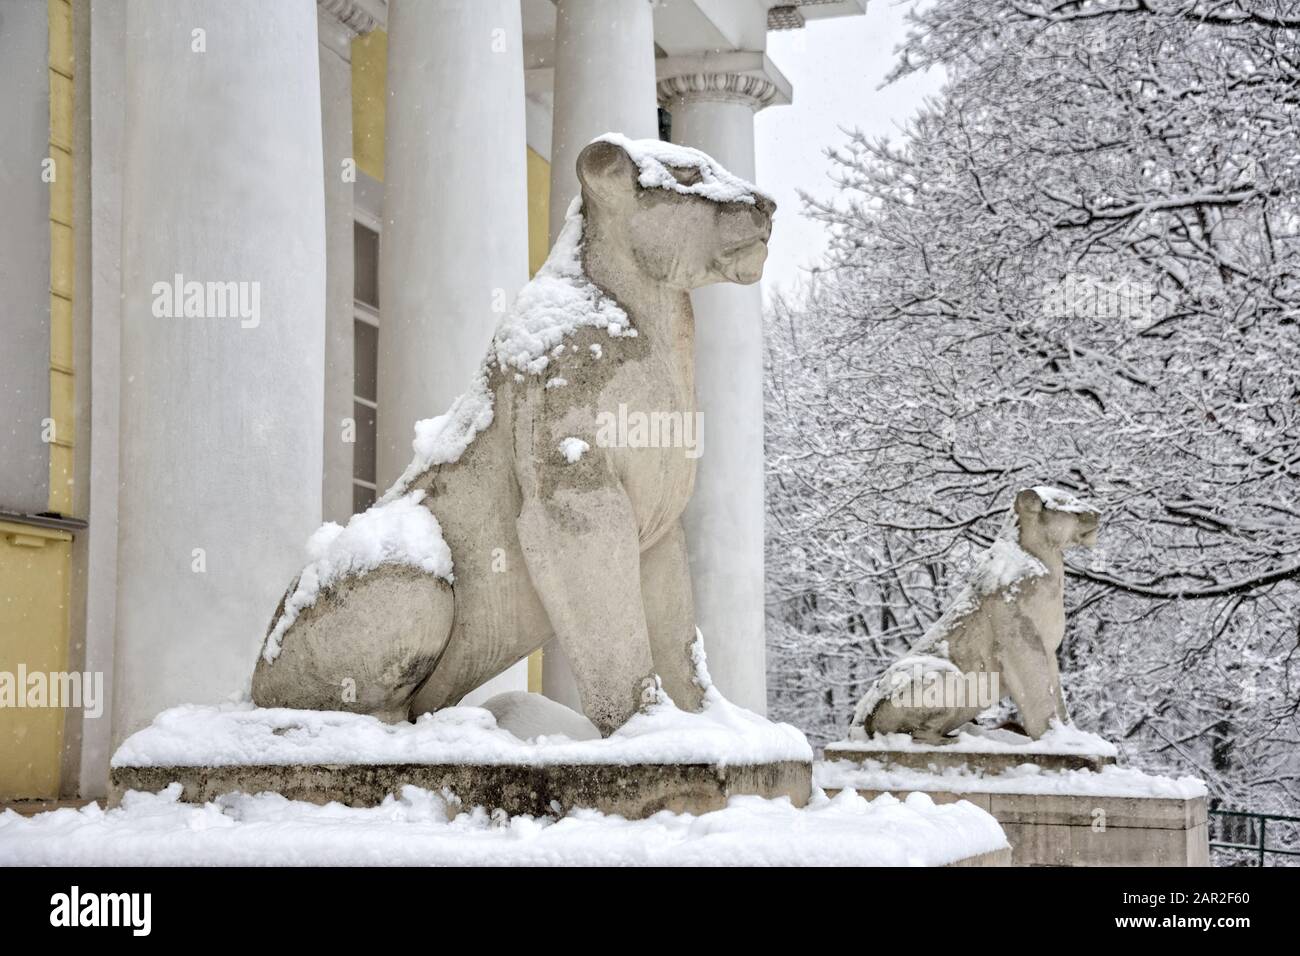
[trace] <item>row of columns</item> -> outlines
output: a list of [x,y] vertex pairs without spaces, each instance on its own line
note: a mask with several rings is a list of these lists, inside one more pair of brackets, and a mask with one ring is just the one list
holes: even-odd
[[[325,230],[326,209],[350,208],[350,184],[340,173],[351,127],[321,114],[321,99],[344,96],[347,41],[373,24],[353,0],[320,0],[320,48],[313,0],[258,4],[127,0],[123,203],[119,556],[114,736],[119,741],[167,705],[214,699],[213,689],[244,685],[270,611],[301,562],[303,542],[323,517],[342,517],[343,494],[321,485],[324,457],[337,451],[338,414],[350,411],[350,395],[326,392],[326,380],[351,382],[351,246]],[[444,411],[480,362],[501,311],[527,279],[527,213],[522,35],[519,0],[390,0],[379,377],[378,477],[381,489],[408,464],[414,421]],[[757,287],[724,286],[696,292],[697,386],[705,422],[704,451],[687,523],[698,616],[716,683],[736,703],[764,712],[761,304]],[[650,0],[557,0],[550,200],[552,239],[577,188],[575,156],[590,139],[612,129],[640,139],[657,136],[657,100],[671,108],[675,141],[700,147],[741,176],[754,179],[753,111],[771,101],[771,85],[754,76],[695,67],[657,78]],[[259,321],[158,317],[154,288],[179,273],[188,281],[255,283],[260,303]],[[558,654],[550,652],[544,667],[547,692],[576,704]]]

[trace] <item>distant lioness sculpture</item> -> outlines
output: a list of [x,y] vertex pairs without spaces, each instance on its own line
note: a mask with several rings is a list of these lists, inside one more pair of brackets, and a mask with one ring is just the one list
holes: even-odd
[[850,735],[859,738],[877,733],[906,733],[924,742],[940,742],[995,701],[949,700],[951,688],[971,687],[971,677],[995,676],[1001,693],[1009,695],[1019,711],[1021,726],[1034,739],[1041,738],[1054,720],[1069,723],[1056,655],[1064,634],[1064,550],[1073,546],[1095,547],[1099,512],[1063,491],[1042,487],[1019,491],[1000,536],[979,559],[966,589],[907,656],[891,665],[858,703]]
[[357,711],[393,721],[458,703],[461,697],[557,636],[573,669],[585,715],[607,736],[663,690],[683,709],[698,710],[702,693],[692,654],[697,634],[681,516],[693,491],[698,451],[670,442],[651,447],[612,447],[598,435],[601,423],[624,407],[680,423],[696,412],[691,289],[718,282],[754,283],[761,277],[775,204],[698,151],[610,135],[588,145],[576,161],[582,191],[546,264],[520,294],[512,314],[499,328],[479,378],[446,415],[417,426],[416,462],[380,502],[345,528],[326,526],[310,546],[314,560],[290,586],[273,617],[252,681],[257,705]]

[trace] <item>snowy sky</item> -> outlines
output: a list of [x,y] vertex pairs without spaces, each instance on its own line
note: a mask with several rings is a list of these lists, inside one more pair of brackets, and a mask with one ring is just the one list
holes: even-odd
[[824,148],[844,142],[843,128],[861,128],[868,136],[893,136],[928,96],[938,93],[943,77],[936,70],[881,89],[880,85],[895,59],[893,51],[905,34],[904,12],[908,7],[886,0],[872,0],[864,16],[813,21],[801,30],[771,32],[768,36],[768,55],[791,82],[794,92],[793,105],[770,107],[756,116],[756,159],[758,184],[775,198],[779,206],[763,282],[765,291],[790,286],[824,249],[823,226],[803,217],[797,189],[826,198],[832,191]]

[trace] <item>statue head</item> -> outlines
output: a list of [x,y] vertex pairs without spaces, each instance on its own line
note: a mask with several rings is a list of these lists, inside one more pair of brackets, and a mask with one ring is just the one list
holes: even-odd
[[727,197],[737,190],[701,188],[717,185],[716,176],[726,177],[727,185],[741,184],[701,153],[676,148],[681,157],[696,159],[697,165],[670,165],[674,148],[665,146],[664,159],[651,159],[657,176],[671,176],[675,184],[642,186],[642,168],[621,144],[599,139],[583,149],[576,163],[589,237],[622,253],[644,277],[683,291],[718,282],[754,283],[761,277],[776,203],[757,192],[742,193],[749,199],[709,198],[710,193]]
[[1015,500],[1014,509],[1020,529],[1020,545],[1032,553],[1046,546],[1061,551],[1074,546],[1096,547],[1099,512],[1068,493],[1055,489],[1041,487],[1020,490]]

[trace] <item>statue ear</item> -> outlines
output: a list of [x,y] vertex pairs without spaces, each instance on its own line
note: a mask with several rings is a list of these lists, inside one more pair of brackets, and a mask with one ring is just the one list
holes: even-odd
[[598,141],[590,144],[583,149],[577,160],[577,174],[584,192],[596,197],[603,203],[613,203],[620,197],[630,195],[635,190],[637,171],[634,163],[622,147],[610,142]]
[[1023,489],[1017,495],[1014,506],[1017,514],[1024,518],[1032,517],[1041,512],[1043,503],[1037,492],[1032,489]]

